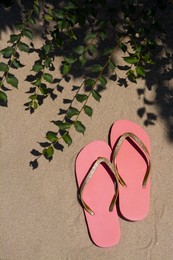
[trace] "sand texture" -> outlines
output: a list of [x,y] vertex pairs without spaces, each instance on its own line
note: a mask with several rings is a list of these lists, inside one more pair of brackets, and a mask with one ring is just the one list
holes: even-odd
[[[48,130],[53,131],[57,129],[50,121],[62,119],[62,115],[58,115],[60,109],[68,108],[68,104],[63,104],[63,99],[67,99],[72,93],[71,89],[73,84],[80,85],[82,78],[73,78],[68,82],[64,81],[60,84],[64,87],[62,93],[57,92],[58,97],[53,101],[49,98],[45,99],[44,104],[38,108],[36,112],[32,114],[25,110],[24,105],[27,101],[30,84],[25,80],[27,74],[31,69],[36,54],[25,54],[22,58],[26,66],[15,72],[16,77],[20,79],[19,90],[8,91],[9,102],[7,107],[0,107],[0,248],[0,260],[111,260],[115,259],[120,260],[173,260],[173,201],[172,196],[173,172],[172,168],[173,148],[173,106],[171,92],[173,74],[171,64],[167,68],[169,76],[165,72],[163,62],[158,58],[158,63],[155,70],[146,81],[140,80],[137,85],[130,83],[128,87],[120,86],[116,82],[109,80],[106,90],[102,92],[101,102],[97,102],[92,99],[88,102],[95,110],[91,119],[83,113],[80,118],[86,125],[85,136],[72,130],[73,143],[69,148],[65,145],[64,152],[56,151],[53,159],[50,163],[42,157],[38,160],[38,166],[34,171],[29,164],[36,158],[30,153],[33,149],[40,150],[39,142],[46,142],[45,135]],[[106,249],[99,248],[94,245],[89,237],[82,209],[77,200],[77,188],[74,168],[76,155],[85,145],[94,140],[103,140],[107,142],[110,126],[118,119],[128,119],[137,123],[145,129],[150,137],[152,154],[151,189],[151,203],[149,215],[143,221],[135,222],[129,222],[120,218],[121,234],[120,242],[114,247]],[[8,26],[1,34],[1,48],[5,47],[11,30]],[[139,92],[147,86],[152,85],[152,80],[157,78],[157,83],[151,91],[146,88],[145,96]],[[41,40],[38,35],[34,42],[37,47],[41,46]],[[145,114],[140,119],[139,110],[145,108]],[[58,58],[54,65],[61,66]],[[173,41],[169,38],[169,45],[173,44]]]

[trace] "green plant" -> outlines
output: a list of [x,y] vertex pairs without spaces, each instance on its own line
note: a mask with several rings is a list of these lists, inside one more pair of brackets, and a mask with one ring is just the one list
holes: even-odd
[[[46,134],[46,138],[47,142],[42,144],[42,151],[36,151],[35,149],[31,152],[36,158],[31,164],[35,169],[38,165],[38,158],[43,155],[46,159],[51,160],[55,150],[62,150],[64,145],[72,145],[72,137],[70,131],[73,126],[77,132],[84,134],[86,127],[84,123],[80,119],[81,112],[91,117],[93,113],[93,109],[88,101],[92,98],[99,102],[101,98],[101,90],[106,89],[108,80],[114,80],[119,85],[127,87],[130,82],[137,83],[139,77],[144,79],[154,63],[153,58],[154,52],[158,45],[159,38],[162,39],[163,31],[161,25],[158,21],[158,16],[163,8],[167,6],[168,1],[156,0],[152,1],[130,0],[115,1],[99,0],[82,0],[84,1],[70,0],[63,2],[50,4],[44,1],[35,0],[31,10],[25,10],[24,21],[17,26],[19,34],[11,34],[8,42],[8,46],[0,51],[3,59],[0,63],[1,80],[0,87],[0,104],[7,107],[8,99],[6,92],[8,86],[16,88],[20,87],[20,82],[11,71],[11,69],[20,69],[23,65],[20,61],[20,53],[39,52],[39,59],[33,62],[32,71],[32,75],[28,75],[27,79],[31,85],[28,100],[25,105],[27,110],[33,113],[44,103],[44,99],[49,97],[54,101],[57,97],[57,90],[62,80],[72,75],[78,71],[78,75],[83,76],[83,83],[79,86],[72,86],[73,96],[68,99],[69,107],[65,112],[63,120],[54,120],[53,122],[57,127],[56,133],[50,130]],[[39,19],[43,22],[45,30],[43,34],[44,41],[41,49],[37,50],[34,46],[34,29]],[[55,78],[52,73],[55,69],[54,63],[57,55],[63,58],[60,71],[62,78]],[[116,51],[120,48],[124,64],[118,64],[116,60]],[[125,70],[125,78],[119,77],[119,70]],[[145,109],[141,110],[138,115],[143,116]],[[30,40],[31,44],[26,43],[25,38]]]

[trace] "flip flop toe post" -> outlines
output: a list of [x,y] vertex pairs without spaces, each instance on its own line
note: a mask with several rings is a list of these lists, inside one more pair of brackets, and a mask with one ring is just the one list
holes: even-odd
[[115,203],[117,196],[117,184],[115,176],[113,172],[114,168],[110,162],[111,150],[109,146],[103,141],[94,141],[83,148],[78,155],[76,159],[76,176],[79,194],[79,197],[81,204],[83,207],[90,237],[94,244],[100,247],[110,247],[117,244],[120,238],[120,228],[116,208]]

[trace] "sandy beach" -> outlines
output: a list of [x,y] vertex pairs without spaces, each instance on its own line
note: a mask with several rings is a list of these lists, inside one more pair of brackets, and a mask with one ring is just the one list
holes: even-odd
[[[57,92],[58,97],[53,101],[49,98],[32,114],[25,110],[24,105],[27,101],[30,84],[25,80],[27,74],[31,69],[35,54],[29,54],[27,61],[24,55],[23,62],[27,65],[14,73],[20,79],[19,90],[15,89],[8,91],[8,108],[0,107],[0,117],[1,121],[0,128],[0,260],[104,260],[108,259],[127,260],[173,260],[173,206],[172,193],[173,173],[172,169],[173,143],[172,133],[173,129],[173,119],[170,114],[166,114],[168,107],[166,102],[155,102],[158,94],[158,86],[149,91],[146,87],[145,98],[153,104],[149,105],[144,102],[144,97],[139,90],[145,88],[146,80],[139,80],[137,85],[130,83],[128,87],[120,86],[116,82],[109,80],[106,90],[102,92],[101,102],[96,102],[92,98],[89,102],[94,111],[92,118],[87,117],[83,112],[80,117],[81,121],[85,123],[86,129],[84,136],[72,129],[73,144],[69,147],[65,145],[63,151],[55,151],[54,159],[50,162],[41,157],[38,161],[38,166],[34,171],[29,163],[36,158],[31,154],[32,149],[40,150],[39,142],[46,142],[45,135],[48,130],[54,131],[57,127],[50,122],[61,119],[61,115],[58,115],[60,108],[65,109],[69,105],[63,103],[63,99],[69,98],[73,84],[77,85],[81,84],[81,78],[72,78],[69,82],[63,81],[63,93]],[[151,199],[149,215],[144,220],[136,222],[126,221],[120,218],[121,238],[116,246],[109,248],[100,248],[94,245],[89,237],[82,208],[78,202],[77,195],[77,188],[75,176],[75,159],[79,151],[87,144],[95,140],[103,140],[108,143],[108,136],[111,125],[118,119],[128,119],[135,122],[145,129],[150,138],[152,155],[151,186]],[[5,47],[11,30],[9,28],[1,33],[1,48]],[[173,81],[170,77],[169,80],[164,80],[164,88],[171,90]],[[143,117],[139,117],[140,109],[145,107],[146,112]],[[34,41],[37,47],[42,43],[38,36]],[[158,83],[163,82],[161,74]],[[169,113],[173,109],[170,102]],[[56,64],[57,68],[60,64],[57,59]],[[151,79],[158,76],[152,74]],[[154,120],[150,116],[155,115]]]

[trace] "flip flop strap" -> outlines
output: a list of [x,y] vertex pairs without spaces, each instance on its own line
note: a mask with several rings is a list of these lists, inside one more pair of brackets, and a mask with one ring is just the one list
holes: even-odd
[[115,165],[116,172],[117,172],[118,179],[121,185],[123,186],[127,186],[125,182],[120,175],[118,171],[117,166],[116,158],[117,156],[121,146],[125,139],[129,137],[130,138],[136,142],[139,146],[139,147],[148,157],[148,163],[147,168],[142,184],[143,187],[145,187],[147,183],[148,178],[150,173],[151,165],[150,155],[148,150],[144,143],[143,143],[141,139],[140,139],[134,134],[130,132],[127,132],[122,135],[121,136],[118,141],[113,151],[113,153],[112,158]]
[[109,207],[109,211],[112,211],[113,209],[118,196],[118,183],[117,179],[116,172],[113,165],[112,164],[108,159],[101,157],[99,157],[94,164],[86,176],[80,187],[79,192],[79,198],[82,204],[85,209],[89,214],[94,215],[94,213],[91,208],[87,205],[83,199],[83,192],[85,187],[92,177],[96,170],[99,165],[103,162],[110,168],[113,173],[115,177],[115,181],[114,183],[115,189],[115,193],[113,197]]

